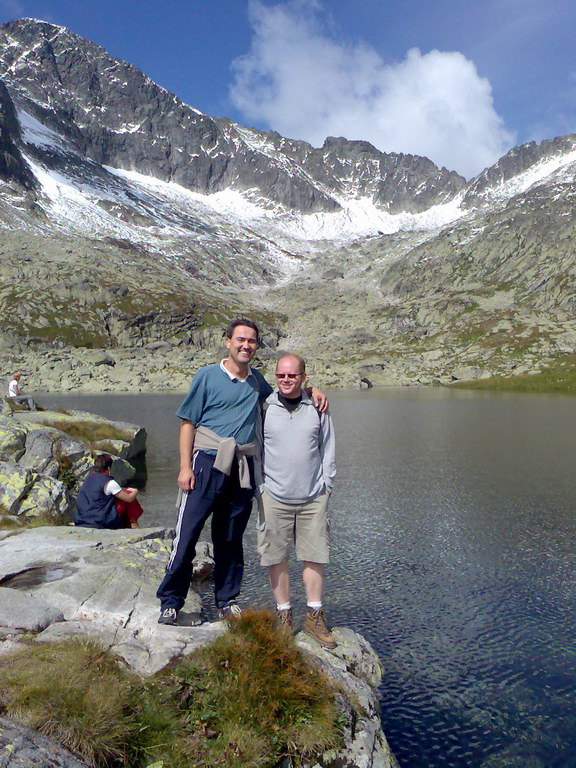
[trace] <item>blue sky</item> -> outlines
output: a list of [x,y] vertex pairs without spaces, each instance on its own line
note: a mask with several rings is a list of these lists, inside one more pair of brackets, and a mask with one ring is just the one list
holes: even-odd
[[0,22],[25,15],[61,24],[105,47],[112,55],[129,61],[188,103],[212,115],[225,115],[244,124],[273,129],[291,138],[305,139],[318,146],[328,134],[369,140],[381,150],[421,154],[469,178],[494,161],[513,145],[576,131],[576,2],[565,0],[165,0],[0,0]]

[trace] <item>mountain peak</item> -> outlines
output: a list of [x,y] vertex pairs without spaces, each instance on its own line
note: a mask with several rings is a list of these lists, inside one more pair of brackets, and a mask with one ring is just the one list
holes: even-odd
[[[33,118],[61,134],[80,154],[99,164],[150,175],[162,181],[175,182],[195,192],[207,194],[232,189],[298,212],[337,211],[346,197],[370,198],[377,207],[391,213],[403,211],[416,213],[451,198],[466,182],[457,174],[437,169],[429,159],[381,153],[368,142],[329,137],[321,149],[315,149],[305,142],[291,141],[275,133],[243,128],[232,121],[207,116],[152,81],[135,66],[112,57],[105,49],[60,26],[34,19],[20,19],[0,27],[0,76],[7,84],[18,109],[28,112]],[[327,164],[326,151],[330,151],[330,168]]]

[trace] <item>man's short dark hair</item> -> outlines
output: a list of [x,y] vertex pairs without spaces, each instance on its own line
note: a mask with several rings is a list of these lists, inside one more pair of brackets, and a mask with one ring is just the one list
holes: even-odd
[[254,321],[244,318],[234,318],[228,325],[225,331],[225,338],[232,338],[235,328],[239,326],[246,326],[256,331],[257,342],[260,343],[260,334],[258,325]]
[[99,472],[104,472],[109,469],[112,465],[113,461],[112,457],[108,453],[103,453],[96,456],[94,460],[94,471]]

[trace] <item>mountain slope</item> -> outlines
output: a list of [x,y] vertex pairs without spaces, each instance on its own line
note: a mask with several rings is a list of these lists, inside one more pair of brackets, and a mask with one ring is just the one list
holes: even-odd
[[[28,18],[0,26],[0,301],[4,319],[0,364],[27,366],[31,376],[52,375],[56,387],[64,380],[53,353],[77,369],[84,347],[107,347],[137,375],[119,380],[122,387],[157,385],[142,373],[138,348],[158,359],[158,382],[183,384],[189,367],[213,358],[224,320],[230,313],[253,313],[269,330],[262,360],[265,364],[279,338],[307,353],[316,381],[356,385],[362,377],[385,384],[446,380],[463,364],[485,374],[537,368],[541,361],[576,350],[574,191],[576,176],[576,136],[518,146],[470,182],[424,158],[380,152],[368,143],[329,137],[320,148],[200,113],[160,87],[134,67],[66,29]],[[66,387],[106,388],[113,383],[104,367],[85,376],[64,378]]]

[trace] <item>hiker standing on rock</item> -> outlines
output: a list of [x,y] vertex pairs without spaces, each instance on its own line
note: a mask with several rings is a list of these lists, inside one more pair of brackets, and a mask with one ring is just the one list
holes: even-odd
[[[190,585],[195,547],[207,519],[212,515],[211,529],[214,555],[214,583],[216,604],[221,618],[231,618],[241,614],[236,599],[240,592],[244,565],[242,539],[250,515],[255,487],[254,458],[256,452],[255,429],[261,414],[261,404],[273,391],[261,374],[249,365],[256,353],[260,342],[258,326],[252,320],[236,319],[229,324],[225,333],[228,356],[219,363],[202,367],[195,375],[189,392],[176,414],[181,420],[179,444],[180,456],[179,488],[181,492],[175,538],[165,576],[157,592],[161,603],[159,623],[172,625],[177,623],[178,613],[183,606]],[[313,392],[321,407],[327,407],[326,399],[320,391]]]
[[303,629],[324,647],[334,648],[337,644],[326,624],[323,608],[324,565],[329,562],[329,549],[327,507],[336,472],[334,431],[329,413],[318,413],[303,387],[306,378],[305,361],[299,355],[285,354],[278,360],[276,370],[277,389],[265,402],[263,424],[263,462],[257,464],[257,478],[259,485],[259,513],[258,548],[262,566],[267,566],[271,585],[277,604],[277,615],[280,626],[290,632],[292,628],[288,558],[291,545],[295,545],[297,560],[303,561],[303,576],[308,605]]

